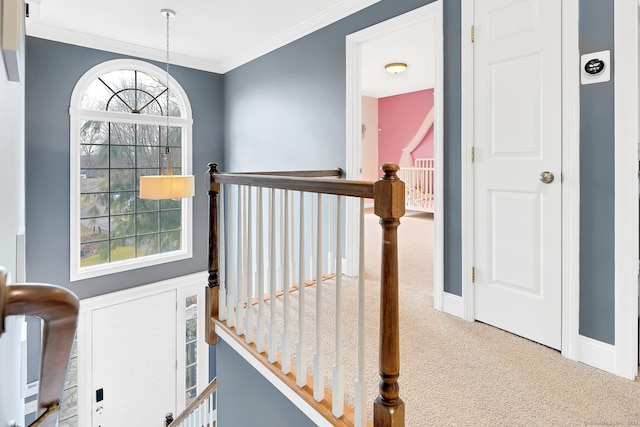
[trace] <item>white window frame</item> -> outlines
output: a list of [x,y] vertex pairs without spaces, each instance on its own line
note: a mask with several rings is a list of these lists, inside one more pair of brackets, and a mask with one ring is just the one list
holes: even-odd
[[[80,121],[85,120],[93,120],[100,119],[125,123],[155,124],[165,126],[167,122],[167,116],[156,116],[136,115],[135,120],[128,114],[90,110],[80,108],[82,97],[90,85],[99,77],[111,72],[121,70],[138,70],[162,82],[166,79],[165,70],[143,61],[127,59],[120,59],[104,62],[90,69],[78,80],[71,96],[69,113],[70,119],[70,281],[75,281],[191,258],[192,254],[192,198],[182,198],[181,250],[85,267],[81,267],[80,260],[80,176]],[[179,162],[183,174],[192,174],[192,110],[186,93],[179,83],[171,76],[169,76],[170,89],[181,111],[181,117],[169,117],[169,125],[182,128],[182,158]]]

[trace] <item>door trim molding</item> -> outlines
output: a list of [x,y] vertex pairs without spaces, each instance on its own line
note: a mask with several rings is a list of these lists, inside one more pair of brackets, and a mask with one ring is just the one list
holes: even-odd
[[561,276],[562,290],[561,327],[561,351],[563,356],[572,360],[577,360],[577,342],[579,334],[579,298],[580,282],[579,278],[580,266],[579,250],[580,246],[580,88],[579,73],[576,67],[579,62],[579,0],[562,0],[562,117],[562,194],[561,198],[562,210],[561,226],[562,230],[561,250],[562,266]]
[[634,380],[638,373],[638,278],[639,240],[638,179],[638,117],[639,111],[638,104],[638,3],[634,0],[614,1],[614,54],[615,139],[615,173],[615,235],[614,239],[615,269],[615,375]]
[[[579,54],[578,47],[578,30],[579,0],[562,0],[562,57],[563,69],[561,77],[562,81],[562,129],[563,145],[562,176],[563,182],[562,205],[562,353],[566,358],[576,359],[576,345],[578,337],[579,277],[579,191],[579,74],[575,68],[576,58]],[[470,29],[473,22],[474,2],[461,2],[461,65],[461,112],[462,116],[461,143],[462,222],[461,226],[462,252],[462,286],[463,318],[472,322],[475,318],[475,295],[470,273],[474,263],[474,169],[471,160],[471,149],[473,145],[473,47],[470,37]]]
[[[435,39],[435,67],[434,100],[435,113],[434,122],[434,162],[442,166],[444,157],[443,126],[444,122],[443,71],[444,56],[443,51],[443,23],[442,0],[438,0],[431,3],[346,36],[346,157],[347,179],[356,180],[361,179],[360,169],[362,156],[360,143],[361,137],[361,45],[367,41],[392,32],[400,26],[407,26],[432,19]],[[444,273],[444,212],[443,203],[436,201],[434,211],[434,278],[434,303],[436,307],[443,307]],[[359,201],[347,200],[346,206],[345,275],[356,276],[358,271],[358,217]],[[444,196],[443,167],[435,167],[435,193],[441,195],[439,201]]]

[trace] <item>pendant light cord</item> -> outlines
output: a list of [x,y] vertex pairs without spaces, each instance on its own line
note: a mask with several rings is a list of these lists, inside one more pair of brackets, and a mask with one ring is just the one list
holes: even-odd
[[169,24],[171,13],[168,11],[165,12],[166,18],[166,141],[165,156],[167,163],[167,175],[173,175],[172,166],[172,161],[169,148],[169,58],[170,22]]

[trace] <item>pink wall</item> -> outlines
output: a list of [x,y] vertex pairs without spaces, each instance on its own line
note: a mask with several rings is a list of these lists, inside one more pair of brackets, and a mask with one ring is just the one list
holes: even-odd
[[[387,162],[399,163],[402,150],[410,141],[422,123],[426,115],[434,105],[433,89],[425,90],[382,98],[378,99],[378,125],[380,129],[378,143],[378,160],[380,164]],[[433,125],[420,144],[412,153],[413,158],[433,158]]]
[[362,96],[362,122],[366,130],[362,136],[362,180],[367,181],[376,181],[380,176],[378,157],[378,99],[366,96]]

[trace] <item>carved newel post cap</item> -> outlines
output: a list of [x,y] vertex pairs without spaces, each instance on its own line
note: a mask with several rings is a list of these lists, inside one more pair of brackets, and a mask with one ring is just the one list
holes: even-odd
[[381,168],[384,173],[383,177],[380,179],[391,180],[400,179],[397,177],[397,173],[400,169],[399,165],[394,163],[386,163],[381,166]]
[[381,166],[385,174],[374,185],[374,211],[376,215],[383,219],[397,219],[405,215],[405,184],[397,176],[397,171],[400,169],[398,165],[393,163],[386,163]]
[[219,173],[218,166],[219,166],[218,163],[212,162],[208,164],[209,173]]

